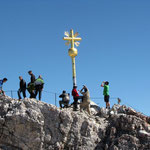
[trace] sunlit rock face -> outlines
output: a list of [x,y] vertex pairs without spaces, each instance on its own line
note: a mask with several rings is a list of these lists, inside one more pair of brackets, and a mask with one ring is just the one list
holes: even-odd
[[109,110],[104,108],[92,107],[92,114],[90,117],[86,111],[81,112],[79,111],[72,111],[72,108],[65,109],[61,109],[49,104],[32,99],[26,99],[21,101],[7,97],[0,97],[0,150],[66,150],[143,150],[150,149],[150,119],[142,114],[137,112],[131,108],[125,106],[115,105]]

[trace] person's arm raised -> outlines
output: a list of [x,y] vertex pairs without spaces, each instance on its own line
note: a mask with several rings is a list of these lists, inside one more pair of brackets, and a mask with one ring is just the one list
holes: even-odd
[[103,81],[101,85],[101,87],[105,87],[104,86],[105,81]]

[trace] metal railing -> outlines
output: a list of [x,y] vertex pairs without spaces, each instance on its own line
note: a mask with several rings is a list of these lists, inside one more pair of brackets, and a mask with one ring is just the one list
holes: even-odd
[[[5,91],[6,95],[10,96],[12,98],[16,98],[16,100],[18,96],[18,92],[17,94],[18,90],[7,90]],[[43,90],[42,92],[46,93],[51,94],[54,96],[55,102],[54,103],[56,107],[57,105],[57,99],[58,95],[61,95],[59,93],[48,91]],[[8,93],[10,94],[7,94]],[[15,95],[15,96],[14,97],[14,95]]]
[[[52,91],[43,90],[43,92],[48,94],[52,94],[53,99],[54,97],[54,103],[56,107],[58,105],[58,101],[57,100],[59,96],[61,93],[51,92]],[[8,94],[6,93],[10,93],[10,95],[7,95],[10,96],[12,98],[16,98],[17,100],[18,95],[17,94],[18,90],[7,90],[5,91],[6,95]],[[121,104],[125,105],[132,108],[138,112],[140,112],[140,110],[136,108],[134,107],[136,106],[131,106],[131,104],[129,104],[125,101],[121,101]],[[102,100],[105,98],[103,97],[90,97],[92,101],[95,100]],[[118,97],[110,97],[110,101],[115,100],[117,100],[116,102],[113,103],[118,103],[118,99]],[[96,102],[97,105],[100,105],[101,103]],[[146,115],[144,113],[141,114]],[[17,97],[14,96],[15,94],[16,96]],[[102,101],[101,101],[102,103],[104,102]]]
[[[52,92],[52,91],[43,90],[42,92],[44,93],[51,94],[52,94],[53,97],[55,101],[54,102],[55,106],[57,106],[58,102],[57,103],[57,99],[61,93]],[[12,98],[16,98],[17,100],[18,96],[18,93],[17,95],[18,90],[6,90],[5,92],[7,96],[7,93],[9,93],[9,96]],[[93,100],[101,100],[105,98],[103,97],[90,97],[92,101]],[[110,97],[110,100],[116,100],[119,98],[115,97]],[[99,103],[95,103],[98,105],[99,105]]]

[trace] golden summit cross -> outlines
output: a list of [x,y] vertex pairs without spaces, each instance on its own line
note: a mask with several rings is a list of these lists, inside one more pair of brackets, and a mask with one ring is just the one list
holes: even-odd
[[79,42],[75,42],[77,41],[81,41],[82,39],[80,37],[76,37],[79,35],[77,31],[74,35],[73,29],[71,29],[70,31],[70,35],[69,32],[65,32],[66,37],[63,38],[63,40],[67,40],[69,42],[66,42],[66,45],[69,45],[71,42],[71,48],[74,48],[74,44],[77,46],[79,46]]
[[75,60],[75,56],[77,56],[78,52],[76,48],[74,48],[74,45],[79,46],[80,43],[76,41],[80,41],[83,40],[79,37],[76,37],[79,35],[77,31],[74,35],[74,33],[72,29],[70,31],[70,35],[69,32],[65,32],[66,37],[63,38],[63,40],[65,40],[69,41],[64,44],[69,45],[71,42],[71,47],[68,51],[68,53],[72,60],[72,67],[73,81],[73,86],[74,86],[78,85],[76,83],[76,73]]

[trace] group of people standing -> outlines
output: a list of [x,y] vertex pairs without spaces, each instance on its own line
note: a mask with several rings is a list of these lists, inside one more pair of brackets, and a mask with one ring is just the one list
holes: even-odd
[[[91,114],[90,105],[90,95],[89,90],[84,84],[82,89],[77,91],[77,86],[73,86],[72,93],[73,98],[74,100],[73,104],[70,105],[70,106],[73,105],[73,110],[76,111],[78,110],[78,104],[80,104],[80,111],[83,111],[81,110],[86,109],[89,115]],[[106,108],[109,109],[110,109],[109,96],[110,98],[109,93],[109,82],[107,81],[103,81],[101,85],[104,89],[103,90],[104,100],[106,104]],[[60,108],[70,107],[69,106],[70,96],[70,94],[65,91],[63,91],[63,92],[59,97],[63,99],[60,102],[59,100]],[[78,92],[79,92],[83,95],[81,97]],[[77,101],[81,100],[80,101],[80,102]],[[63,104],[64,106],[61,105]]]
[[[72,93],[73,98],[74,102],[70,105],[69,106],[70,98],[70,94],[68,93],[64,90],[60,96],[59,97],[63,99],[59,101],[60,107],[61,108],[66,108],[72,105],[73,105],[73,110],[76,111],[78,110],[78,104],[80,104],[80,111],[82,111],[82,109],[86,109],[89,114],[91,113],[90,108],[90,95],[89,90],[84,84],[82,89],[77,91],[77,86],[73,86]],[[44,87],[44,83],[43,79],[41,75],[36,79],[35,75],[33,74],[31,70],[27,73],[31,76],[30,81],[26,86],[26,83],[22,76],[19,76],[20,84],[19,83],[18,97],[19,99],[23,99],[21,97],[21,92],[24,98],[26,98],[26,91],[27,89],[30,95],[30,98],[36,98],[36,97],[39,93],[39,100],[41,100],[42,91]],[[103,90],[104,100],[106,104],[106,108],[110,109],[110,105],[109,100],[110,96],[109,95],[109,82],[107,81],[103,81],[101,85],[104,89]],[[3,82],[4,84],[7,80],[7,78],[2,78],[4,79],[0,80],[0,94],[5,95],[5,93],[2,88]],[[79,92],[83,95],[80,96],[78,92]],[[80,101],[80,102],[77,101],[81,100]]]
[[[40,76],[36,79],[35,75],[33,74],[31,70],[27,72],[29,73],[28,74],[31,76],[30,81],[26,86],[26,82],[21,75],[20,77],[19,75],[20,84],[19,82],[19,87],[18,92],[17,90],[19,100],[22,99],[21,94],[22,92],[23,97],[26,98],[26,91],[27,89],[30,95],[30,98],[36,98],[36,97],[39,93],[39,100],[41,100],[42,91],[44,87],[44,83],[43,79],[41,75],[38,75]],[[0,80],[0,95],[4,95],[5,97],[5,93],[2,88],[4,82],[5,83],[7,80],[7,78],[2,78],[4,79]]]
[[41,100],[42,91],[44,87],[44,83],[43,79],[41,75],[38,75],[40,76],[36,79],[35,75],[33,74],[31,70],[27,72],[29,73],[28,74],[31,76],[30,81],[26,86],[26,84],[25,80],[21,77],[23,76],[19,76],[20,83],[20,87],[18,91],[18,95],[19,99],[23,99],[21,97],[21,93],[22,93],[24,98],[26,98],[26,89],[27,89],[30,95],[30,98],[36,98],[36,97],[39,93],[39,100]]

